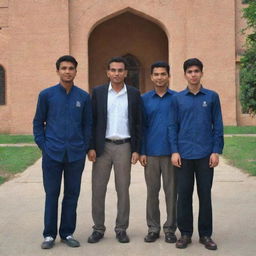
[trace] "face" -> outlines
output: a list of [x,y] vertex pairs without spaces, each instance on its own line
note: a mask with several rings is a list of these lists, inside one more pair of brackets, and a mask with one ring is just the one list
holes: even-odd
[[190,67],[185,71],[184,76],[187,81],[189,85],[199,85],[201,81],[202,75],[203,77],[203,72],[199,69],[200,68],[196,66],[192,66]]
[[125,70],[125,66],[124,63],[118,62],[112,62],[109,67],[108,72],[107,70],[107,75],[110,80],[112,84],[119,84],[123,83],[125,78],[126,78],[127,74],[127,70]]
[[77,71],[73,63],[72,62],[68,62],[64,61],[60,63],[60,65],[59,70],[56,71],[60,78],[60,81],[66,83],[74,82],[73,81],[76,75]]
[[162,67],[157,67],[153,69],[153,73],[151,75],[151,79],[155,86],[158,87],[168,87],[169,77],[168,73],[167,72],[166,68]]

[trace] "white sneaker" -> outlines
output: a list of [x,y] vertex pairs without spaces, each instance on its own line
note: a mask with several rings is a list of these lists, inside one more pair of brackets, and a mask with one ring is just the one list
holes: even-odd
[[55,239],[53,237],[49,236],[47,236],[46,238],[45,236],[43,243],[42,241],[41,248],[44,249],[51,249],[53,247]]

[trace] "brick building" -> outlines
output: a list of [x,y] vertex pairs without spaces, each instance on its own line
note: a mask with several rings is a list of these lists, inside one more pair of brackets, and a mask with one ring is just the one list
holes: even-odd
[[240,32],[244,26],[244,22],[241,18],[241,10],[243,6],[240,0],[110,0],[0,0],[0,132],[27,134],[32,133],[32,121],[39,91],[58,82],[55,70],[55,61],[60,55],[70,54],[76,57],[79,63],[76,84],[89,92],[93,86],[106,82],[105,67],[107,60],[113,56],[123,56],[128,60],[130,73],[127,83],[132,83],[144,92],[153,88],[150,79],[150,63],[161,59],[170,62],[172,70],[170,85],[174,90],[182,90],[185,85],[182,68],[183,61],[188,58],[197,57],[201,59],[205,65],[203,83],[207,88],[215,90],[220,94],[225,125],[256,125],[256,119],[241,113],[239,102],[239,60],[244,42]]

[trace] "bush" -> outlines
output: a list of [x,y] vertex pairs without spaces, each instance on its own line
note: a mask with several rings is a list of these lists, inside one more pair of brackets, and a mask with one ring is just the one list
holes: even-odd
[[248,113],[252,115],[256,115],[256,1],[249,0],[247,7],[243,9],[243,17],[247,19],[247,27],[244,32],[249,30],[251,32],[247,36],[246,45],[246,49],[244,54],[241,59],[240,79],[240,84],[241,88],[240,93],[240,98],[243,112]]

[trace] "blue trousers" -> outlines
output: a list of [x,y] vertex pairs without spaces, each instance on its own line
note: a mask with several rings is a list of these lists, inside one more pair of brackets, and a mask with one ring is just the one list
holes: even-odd
[[63,160],[63,162],[59,162],[52,159],[45,153],[43,153],[42,165],[43,173],[43,181],[44,189],[46,194],[45,203],[44,226],[43,237],[51,236],[55,239],[57,235],[58,211],[58,201],[60,192],[62,176],[64,173],[64,194],[62,202],[61,220],[59,229],[59,233],[61,238],[65,238],[69,235],[71,235],[74,233],[76,225],[76,215],[77,203],[80,192],[81,178],[84,167],[85,162],[85,158],[74,162],[70,162],[66,159]]
[[199,236],[212,236],[212,213],[211,194],[211,190],[213,178],[213,168],[209,168],[209,157],[205,158],[192,160],[182,159],[182,168],[177,168],[176,166],[178,199],[177,202],[177,222],[181,235],[185,235],[192,236],[193,230],[193,203],[192,201],[193,197],[194,181],[196,178],[197,186],[197,192],[199,200],[199,207],[198,226]]

